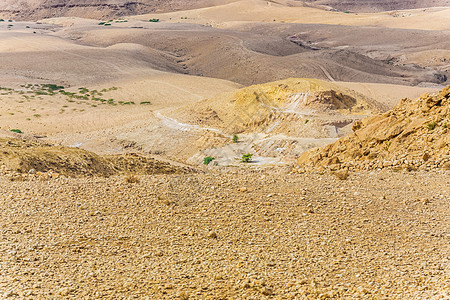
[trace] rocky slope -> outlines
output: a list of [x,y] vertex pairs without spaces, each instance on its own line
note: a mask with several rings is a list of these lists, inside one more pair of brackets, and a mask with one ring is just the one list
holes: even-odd
[[2,231],[0,242],[0,299],[293,299],[449,299],[448,256],[448,227],[450,180],[449,172],[359,172],[342,181],[329,174],[290,174],[278,168],[271,171],[244,170],[205,174],[158,175],[140,177],[140,183],[128,184],[123,177],[99,178],[60,178],[43,181],[12,182],[0,175],[0,227]]
[[[37,20],[43,18],[55,17],[72,16],[100,19],[110,18],[128,15],[134,15],[155,12],[163,12],[196,8],[210,5],[216,2],[213,0],[198,0],[194,1],[178,0],[139,0],[135,1],[127,0],[27,0],[21,1],[9,0],[5,0],[0,3],[0,16],[14,18],[18,20],[24,19],[31,20]],[[227,3],[227,0],[221,2]]]
[[393,168],[423,169],[438,168],[450,169],[450,134],[448,126],[450,125],[450,86],[435,95],[425,95],[415,100],[404,99],[393,109],[383,114],[361,120],[354,123],[353,128],[354,133],[322,149],[316,149],[303,154],[297,161],[303,170],[312,167],[320,167],[333,170],[342,169],[377,169],[386,167]]
[[91,152],[76,148],[61,147],[18,139],[4,138],[0,138],[0,174],[5,174],[12,180],[29,180],[36,177],[45,178],[54,178],[62,175],[67,176],[84,176],[88,175],[101,176],[108,176],[131,173],[136,174],[168,174],[188,172],[188,169],[173,166],[167,163],[157,161],[153,159],[131,154],[125,155],[115,155],[101,156]]
[[336,9],[344,11],[363,12],[376,12],[381,11],[400,10],[421,8],[432,7],[439,7],[450,6],[450,0],[410,0],[404,1],[400,0],[347,0],[343,1],[339,0],[305,0],[308,2],[320,5],[326,5]]

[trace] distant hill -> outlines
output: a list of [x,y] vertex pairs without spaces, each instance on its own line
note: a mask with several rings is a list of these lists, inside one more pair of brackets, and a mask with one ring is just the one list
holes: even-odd
[[72,16],[98,19],[113,18],[128,15],[133,15],[156,12],[164,12],[191,9],[231,2],[231,0],[24,0],[20,1],[12,0],[2,0],[0,3],[0,17],[13,18],[19,20],[37,20],[42,18]]
[[[15,0],[2,0],[0,3],[0,18],[12,18],[18,20],[35,20],[52,17],[81,17],[99,19],[114,18],[127,15],[136,15],[140,14],[186,10],[230,3],[238,0],[23,0],[19,1]],[[342,0],[286,0],[291,5],[299,5],[303,2],[317,6],[325,5],[331,8],[343,11],[362,12],[372,12],[430,7],[450,6],[450,0]]]
[[305,2],[313,3],[320,5],[326,5],[338,10],[344,11],[361,12],[374,12],[396,10],[414,9],[418,8],[437,7],[443,7],[450,6],[450,0],[306,0]]

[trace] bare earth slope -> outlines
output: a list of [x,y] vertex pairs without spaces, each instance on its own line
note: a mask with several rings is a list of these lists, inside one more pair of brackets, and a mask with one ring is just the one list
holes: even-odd
[[439,7],[450,6],[450,0],[381,0],[343,0],[345,1],[337,0],[306,0],[306,2],[321,5],[326,5],[331,7],[337,9],[344,11],[365,12],[389,11],[394,10],[400,10],[421,8],[432,7]]
[[19,20],[37,20],[42,18],[72,16],[98,19],[105,18],[113,18],[128,15],[133,15],[154,12],[181,10],[189,9],[213,5],[217,3],[224,3],[231,2],[231,0],[137,0],[139,1],[131,0],[27,0],[23,1],[7,0],[3,0],[0,4],[0,16],[5,16],[12,17]]

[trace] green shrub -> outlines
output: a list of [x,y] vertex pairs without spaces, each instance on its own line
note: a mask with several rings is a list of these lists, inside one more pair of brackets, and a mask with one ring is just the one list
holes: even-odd
[[84,87],[79,87],[81,88],[78,88],[80,94],[85,94],[89,93],[89,89],[88,89]]
[[49,93],[44,91],[35,91],[35,94],[38,95],[49,95]]
[[150,19],[149,22],[158,22],[161,20],[157,19]]
[[306,125],[309,121],[309,119],[306,119],[305,122]]
[[139,104],[143,105],[149,105],[152,103],[149,101],[144,101]]
[[43,85],[42,86],[42,87],[48,89],[50,91],[64,90],[64,86],[62,86],[54,84],[45,84]]
[[438,125],[437,122],[434,121],[427,124],[427,129],[431,131],[432,130],[434,130],[437,126]]
[[234,143],[238,143],[239,139],[239,137],[235,134],[234,136],[233,134],[232,141]]
[[392,141],[385,141],[384,145],[384,149],[387,151],[389,151],[389,149],[392,143]]
[[203,164],[206,165],[207,165],[212,162],[215,158],[213,157],[207,156],[209,157],[205,157],[203,160]]
[[250,162],[252,159],[253,154],[247,153],[248,154],[244,154],[242,157],[241,162],[246,163]]
[[19,129],[12,129],[9,131],[21,134],[24,133]]

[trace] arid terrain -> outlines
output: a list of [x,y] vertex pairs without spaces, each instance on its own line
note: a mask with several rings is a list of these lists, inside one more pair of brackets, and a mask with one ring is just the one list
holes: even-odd
[[450,195],[450,3],[446,0],[427,1],[221,0],[184,1],[70,0],[7,0],[0,3],[0,299],[436,299],[450,299],[449,231]]

